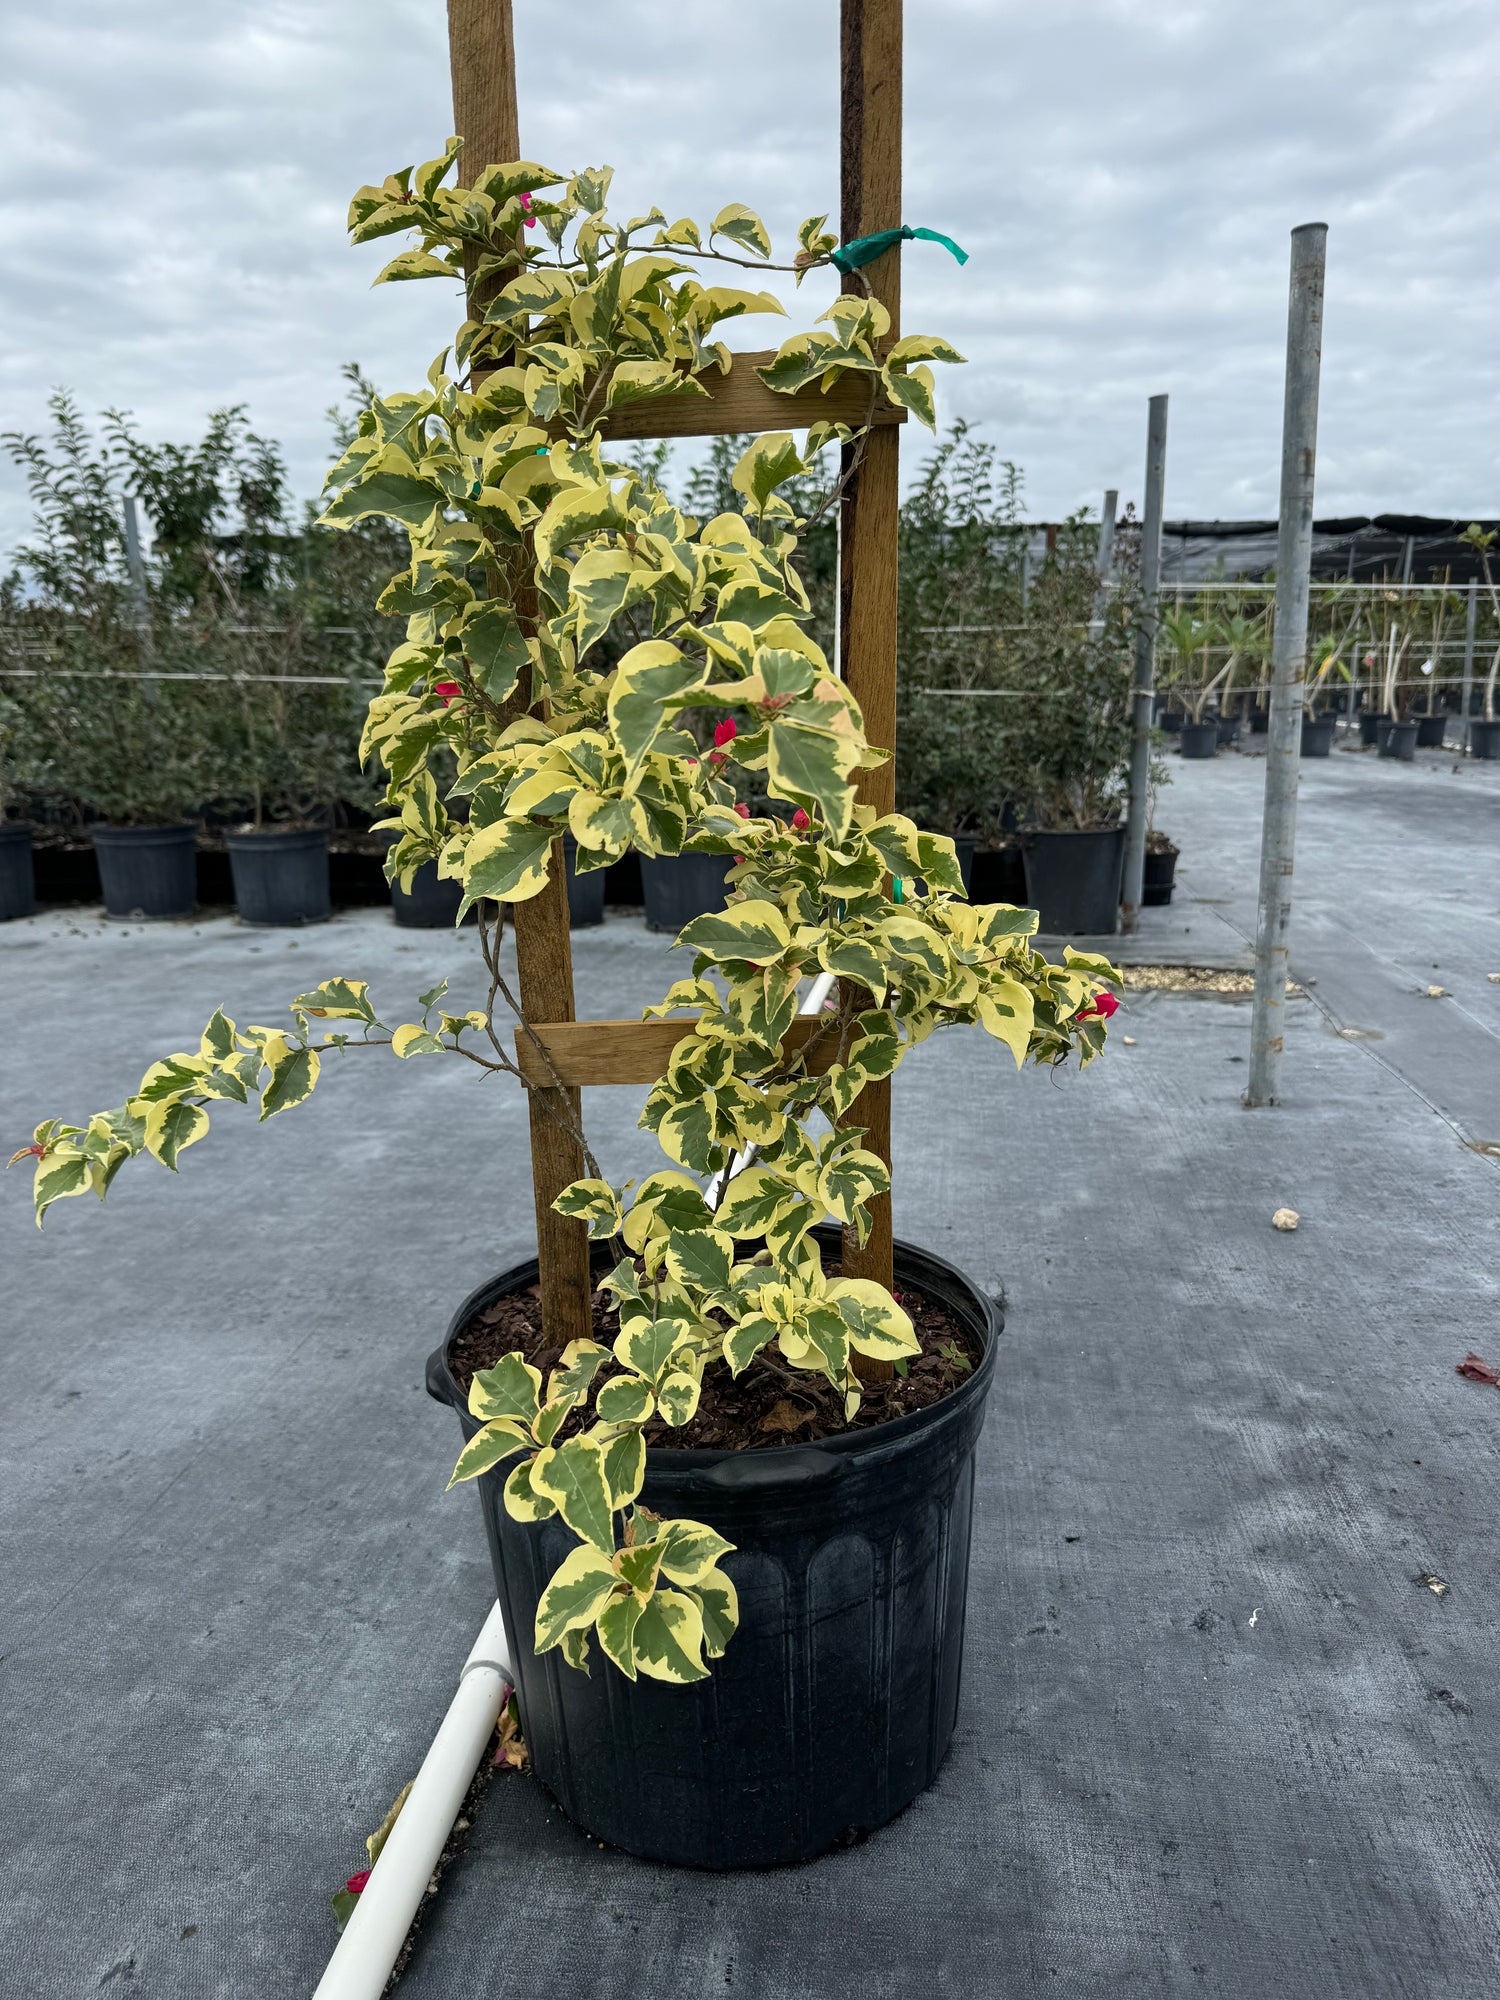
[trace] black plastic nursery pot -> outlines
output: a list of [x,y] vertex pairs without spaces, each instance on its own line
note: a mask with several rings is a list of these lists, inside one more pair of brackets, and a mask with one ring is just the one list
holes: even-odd
[[606,869],[600,868],[578,873],[576,866],[576,843],[572,835],[564,835],[565,874],[571,929],[594,927],[603,924],[606,890]]
[[965,878],[972,900],[979,903],[999,902],[1017,906],[1025,905],[1026,887],[1024,863],[1019,842],[1006,842],[1002,847],[975,850],[970,874]]
[[[803,1445],[742,1451],[650,1449],[641,1502],[658,1513],[702,1520],[735,1545],[722,1562],[740,1594],[740,1626],[706,1681],[681,1686],[625,1677],[593,1646],[588,1675],[567,1666],[556,1650],[537,1658],[532,1645],[536,1605],[547,1580],[576,1542],[560,1522],[515,1523],[503,1507],[504,1467],[476,1481],[512,1652],[522,1727],[535,1772],[570,1817],[596,1839],[653,1861],[712,1870],[796,1864],[889,1822],[934,1781],[949,1746],[958,1709],[976,1451],[1003,1321],[997,1307],[951,1264],[898,1242],[895,1282],[939,1300],[983,1341],[983,1360],[947,1400],[885,1424]],[[452,1344],[476,1312],[538,1281],[534,1259],[500,1274],[464,1301],[426,1371],[429,1393],[458,1409],[466,1438],[477,1430],[447,1363]],[[610,1266],[608,1245],[598,1248],[596,1275]]]
[[328,920],[331,910],[327,832],[320,828],[229,831],[225,837],[231,863],[236,904],[241,921],[256,927],[296,927]]
[[1469,726],[1469,744],[1471,755],[1482,760],[1500,760],[1500,719],[1474,719]]
[[1417,745],[1419,724],[1414,720],[1392,722],[1380,738],[1378,754],[1382,757],[1403,761],[1413,761]]
[[973,836],[958,835],[953,837],[958,864],[966,893],[972,896],[973,892],[972,887],[975,855],[977,850],[977,839]]
[[674,856],[640,856],[640,865],[647,930],[675,934],[696,917],[724,907],[727,873],[733,862],[727,856],[689,852]]
[[1219,724],[1215,721],[1199,723],[1186,723],[1181,732],[1180,754],[1186,759],[1197,760],[1212,758],[1220,745]]
[[1269,728],[1269,709],[1258,706],[1250,710],[1249,717],[1250,728],[1252,735],[1263,735],[1267,733]]
[[1125,828],[1121,826],[1083,831],[1034,831],[1025,836],[1023,845],[1027,905],[1038,909],[1040,932],[1053,935],[1113,933],[1117,929],[1124,856]]
[[1335,718],[1329,715],[1312,719],[1304,718],[1301,725],[1300,755],[1304,758],[1325,758],[1330,757],[1335,727]]
[[1185,710],[1164,708],[1158,717],[1158,725],[1165,734],[1176,734],[1181,732],[1186,721]]
[[1390,718],[1368,711],[1359,713],[1360,740],[1363,746],[1377,745],[1380,739],[1380,730],[1382,723],[1389,725]]
[[1417,747],[1432,748],[1443,748],[1448,717],[1445,712],[1417,717]]
[[428,861],[415,870],[409,891],[393,881],[390,885],[390,900],[395,923],[402,928],[450,928],[455,924],[463,894],[461,881],[440,879],[436,861]]
[[196,850],[194,829],[190,825],[131,827],[97,826],[91,829],[105,909],[111,917],[126,919],[169,919],[190,916],[196,907]]
[[26,823],[0,823],[0,922],[27,917],[34,913],[36,905],[35,882],[31,827]]
[[1173,846],[1162,849],[1153,849],[1148,847],[1144,857],[1142,899],[1143,906],[1159,907],[1171,904],[1175,883],[1175,866],[1180,850]]
[[1237,716],[1219,717],[1216,723],[1217,742],[1220,747],[1231,747],[1237,743],[1240,729],[1240,718]]

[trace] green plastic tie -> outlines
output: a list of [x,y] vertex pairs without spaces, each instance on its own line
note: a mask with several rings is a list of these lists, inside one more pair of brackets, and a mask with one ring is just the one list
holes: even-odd
[[924,227],[913,228],[905,225],[898,228],[881,231],[857,239],[830,253],[830,261],[846,274],[869,263],[900,242],[907,240],[920,240],[934,242],[947,249],[961,266],[969,260],[967,254],[951,237]]

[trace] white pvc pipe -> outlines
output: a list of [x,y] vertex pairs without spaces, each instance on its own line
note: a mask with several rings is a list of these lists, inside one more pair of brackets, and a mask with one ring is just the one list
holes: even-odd
[[379,2000],[512,1685],[510,1650],[499,1603],[493,1606],[461,1672],[458,1689],[313,1996],[313,2000]]
[[[755,1162],[758,1149],[752,1144],[735,1155],[728,1166],[710,1180],[706,1197],[715,1208],[721,1203],[730,1181]],[[824,1004],[836,981],[836,975],[822,971],[816,976],[798,1008],[799,1017],[815,1016],[823,1010]]]

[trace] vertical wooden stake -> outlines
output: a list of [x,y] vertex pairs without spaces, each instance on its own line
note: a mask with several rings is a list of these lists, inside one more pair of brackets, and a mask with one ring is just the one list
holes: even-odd
[[[543,1319],[548,1335],[560,1346],[592,1334],[591,1277],[587,1226],[554,1213],[551,1204],[563,1188],[586,1172],[581,1148],[558,1117],[578,1128],[581,1112],[580,1091],[531,1089],[527,1093]],[[520,158],[511,0],[447,0],[455,130],[465,141],[458,177],[466,183],[487,166]],[[562,842],[554,842],[549,883],[540,896],[512,906],[522,1010],[528,1019],[543,1024],[575,1019],[569,917]],[[525,622],[528,605],[519,601],[516,608]],[[495,570],[490,588],[500,582]]]
[[[899,491],[899,428],[872,430],[861,463],[841,502],[839,547],[840,673],[860,704],[869,743],[894,753],[896,732]],[[841,0],[841,236],[846,242],[902,223],[902,0]],[[845,1274],[892,1283],[892,1232],[890,1196],[871,1202],[872,1230],[865,1246],[846,1228],[843,1249]],[[850,1116],[867,1130],[865,1144],[891,1164],[890,1082],[867,1085]],[[891,338],[900,336],[900,254],[895,248],[863,268],[873,293],[891,314]],[[895,807],[894,757],[859,777],[858,798],[886,813]]]

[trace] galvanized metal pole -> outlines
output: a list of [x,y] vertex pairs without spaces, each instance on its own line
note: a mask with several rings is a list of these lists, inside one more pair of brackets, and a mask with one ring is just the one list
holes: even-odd
[[1310,222],[1291,231],[1291,263],[1278,534],[1273,665],[1261,855],[1250,1071],[1244,1102],[1249,1109],[1277,1103],[1283,1040],[1308,619],[1327,224]]
[[1095,597],[1091,627],[1091,636],[1098,637],[1102,630],[1108,604],[1108,586],[1112,571],[1118,497],[1117,489],[1106,489],[1104,496],[1097,545],[1096,568],[1099,584]]
[[1150,398],[1141,551],[1141,617],[1136,637],[1132,755],[1121,902],[1121,930],[1134,931],[1142,902],[1154,689],[1154,671],[1160,578],[1168,397],[1162,394]]
[[1477,632],[1478,580],[1472,578],[1468,586],[1463,665],[1460,753],[1463,757],[1469,754],[1471,726],[1470,716]]
[[141,546],[137,502],[134,494],[127,494],[123,500],[124,535],[134,614],[143,649],[149,651],[151,634],[146,579]]

